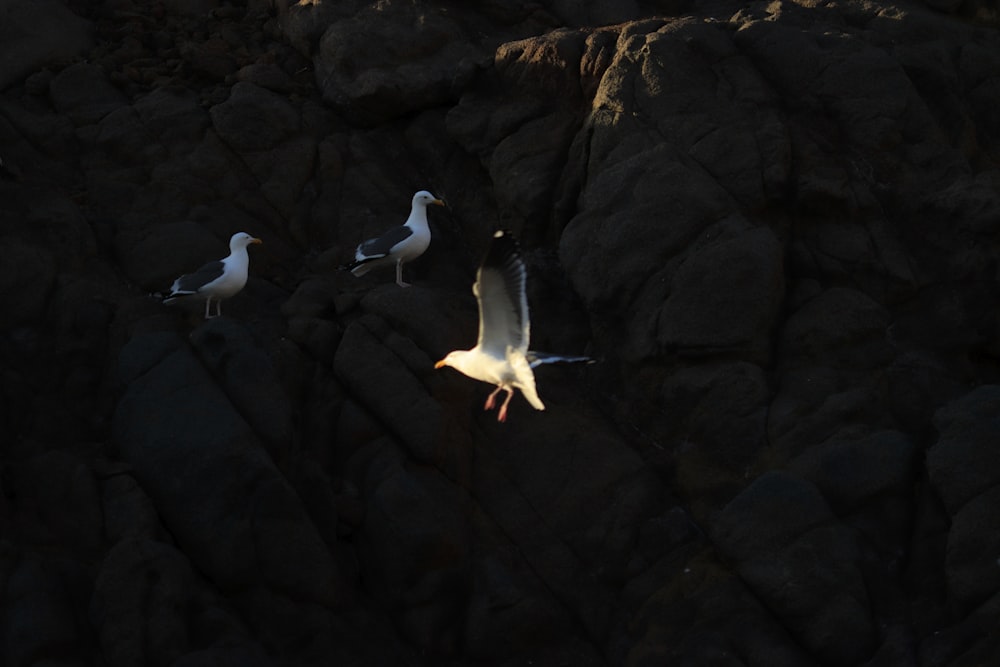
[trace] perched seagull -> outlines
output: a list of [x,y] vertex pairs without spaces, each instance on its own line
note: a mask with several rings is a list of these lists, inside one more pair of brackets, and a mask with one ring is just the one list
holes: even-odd
[[[193,273],[182,275],[174,281],[170,291],[163,299],[163,303],[168,304],[179,299],[193,297],[205,299],[205,319],[221,315],[221,301],[233,296],[243,289],[248,279],[249,256],[247,249],[249,245],[263,242],[244,232],[239,232],[232,236],[230,242],[230,255],[223,259],[209,262]],[[210,315],[210,305],[214,299],[216,306],[216,315]]]
[[516,241],[509,231],[497,231],[486,256],[478,270],[473,292],[477,298],[479,313],[479,334],[476,346],[469,350],[452,351],[435,364],[435,368],[450,366],[471,378],[496,385],[496,389],[487,398],[484,409],[491,410],[501,389],[508,394],[498,410],[498,421],[504,422],[514,389],[520,389],[527,401],[537,410],[546,409],[536,391],[533,369],[542,363],[592,361],[589,357],[573,357],[529,351],[530,324],[526,294],[526,269]]
[[415,259],[425,252],[430,243],[431,235],[428,225],[426,207],[431,204],[445,206],[444,202],[427,191],[422,190],[414,194],[409,217],[403,225],[390,229],[380,236],[363,242],[356,249],[355,260],[340,268],[351,271],[355,276],[362,276],[371,269],[396,263],[396,283],[403,288],[410,285],[402,280],[402,265]]

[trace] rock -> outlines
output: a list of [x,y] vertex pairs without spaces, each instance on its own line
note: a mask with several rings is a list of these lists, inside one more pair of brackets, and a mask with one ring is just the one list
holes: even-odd
[[721,551],[734,562],[740,577],[810,652],[829,664],[842,665],[856,664],[873,651],[877,637],[870,613],[865,585],[858,569],[860,556],[855,536],[837,521],[826,503],[813,485],[787,473],[769,472],[756,479],[721,512],[713,528],[713,536]]
[[766,361],[770,353],[770,335],[784,295],[783,252],[780,243],[769,229],[751,229],[731,236],[723,235],[716,243],[700,248],[686,258],[675,273],[668,296],[659,315],[658,341],[668,348],[678,347],[681,354],[701,355],[736,350],[752,360]]
[[[618,325],[604,330],[609,340],[600,342],[604,348],[622,347],[617,353],[631,362],[654,357],[660,348],[655,338],[658,311],[669,293],[670,278],[677,269],[683,249],[712,221],[725,216],[728,208],[717,184],[700,173],[686,169],[662,147],[650,146],[640,135],[624,143],[640,153],[614,167],[603,169],[588,182],[580,213],[571,220],[560,241],[560,258],[573,285],[589,311],[603,313],[602,317]],[[677,186],[667,192],[654,184],[672,181]]]
[[56,281],[56,263],[50,252],[43,247],[25,242],[12,237],[5,237],[0,242],[0,251],[6,259],[0,267],[0,307],[6,314],[4,328],[11,328],[39,321],[45,311],[47,301]]
[[[883,307],[868,296],[858,291],[845,288],[832,288],[805,303],[789,318],[782,333],[784,347],[790,357],[818,359],[831,366],[844,365],[863,368],[875,367],[887,360],[890,353],[885,337],[889,321],[888,314]],[[842,352],[847,349],[852,350],[848,356]]]
[[34,656],[41,655],[69,659],[82,648],[83,639],[64,582],[56,568],[32,558],[23,557],[7,579],[4,594],[5,603],[11,615],[5,619],[5,638],[3,654],[5,664],[14,665],[34,664]]
[[361,551],[363,576],[377,583],[374,593],[394,609],[404,637],[417,645],[445,654],[458,651],[460,638],[456,633],[462,617],[470,583],[468,565],[470,556],[464,507],[468,501],[463,492],[434,470],[426,467],[406,468],[398,450],[382,445],[369,463],[365,475],[363,491],[366,509],[365,521],[361,529],[365,547]]
[[638,3],[633,0],[628,0],[624,2],[581,2],[577,0],[554,0],[551,10],[565,23],[572,25],[600,25],[618,23],[622,23],[640,18],[641,14]]
[[913,443],[901,433],[888,431],[874,433],[859,439],[834,439],[810,449],[791,463],[791,470],[815,484],[835,512],[840,516],[849,515],[888,496],[902,499],[913,482],[911,477],[916,449]]
[[343,330],[342,325],[335,321],[336,309],[333,298],[333,282],[322,278],[303,281],[296,290],[282,306],[282,311],[289,320],[288,335],[302,350],[312,358],[328,363],[333,362]]
[[33,206],[25,221],[30,226],[31,236],[53,253],[56,260],[64,268],[73,262],[86,262],[92,260],[96,254],[96,241],[93,232],[80,208],[69,198],[52,192],[45,200]]
[[836,436],[805,451],[788,465],[790,471],[815,484],[837,516],[864,536],[864,551],[874,551],[865,561],[887,563],[881,571],[893,572],[899,568],[913,538],[910,530],[903,528],[913,521],[911,490],[915,483],[917,449],[914,443],[900,432],[879,431],[862,437]]
[[223,39],[214,37],[204,41],[190,42],[182,45],[181,54],[194,73],[209,80],[224,81],[227,77],[235,74],[240,66],[229,44]]
[[67,115],[78,125],[86,125],[95,123],[111,112],[127,104],[127,100],[123,93],[110,82],[101,67],[84,63],[79,63],[67,67],[53,78],[49,87],[49,96],[56,110]]
[[936,412],[934,421],[939,433],[938,440],[927,453],[928,475],[951,517],[945,564],[950,594],[961,608],[971,610],[996,593],[1000,584],[1000,577],[995,559],[982,557],[993,549],[1000,527],[1000,517],[995,508],[1000,486],[1000,470],[990,452],[996,436],[995,404],[1000,398],[1000,389],[993,385],[985,385],[950,403]]
[[111,667],[140,664],[171,665],[186,660],[187,664],[205,664],[193,661],[195,655],[211,655],[213,651],[205,648],[200,638],[208,636],[218,648],[227,647],[231,655],[240,655],[248,665],[270,665],[259,646],[248,637],[242,623],[220,601],[182,553],[168,544],[142,539],[124,539],[111,549],[96,579],[90,606],[90,620],[99,634],[102,653]]
[[148,539],[158,541],[168,541],[164,530],[152,501],[139,485],[133,476],[126,474],[118,474],[104,481],[102,485],[103,497],[104,531],[106,540],[112,544],[131,539]]
[[[431,364],[455,349],[468,349],[474,345],[478,329],[478,313],[470,282],[468,291],[460,291],[441,295],[438,290],[417,287],[400,291],[392,282],[387,286],[369,291],[363,296],[360,305],[365,312],[377,316],[410,339],[430,357]],[[458,326],[441,328],[442,313],[448,314],[448,321],[457,322]],[[387,282],[391,281],[393,270],[388,268],[383,276]]]
[[373,125],[410,113],[456,100],[460,91],[469,81],[483,55],[460,27],[443,12],[431,12],[403,3],[394,1],[384,6],[363,8],[351,17],[334,23],[324,32],[315,57],[316,81],[325,101],[354,121],[366,125]]
[[145,131],[156,137],[163,146],[178,150],[192,143],[199,143],[211,121],[209,114],[202,108],[197,95],[189,89],[179,86],[163,86],[139,97],[133,103],[133,108],[141,120]]
[[292,79],[277,65],[270,63],[255,63],[241,68],[236,74],[237,80],[248,82],[277,93],[284,94],[291,92],[293,85]]
[[201,2],[197,0],[164,0],[163,5],[164,9],[173,14],[184,15],[198,17],[204,17],[212,10],[219,5],[218,0],[210,0],[207,2]]
[[954,12],[963,4],[963,0],[925,0],[925,3],[930,7],[936,10],[947,12]]
[[697,550],[688,549],[664,560],[671,573],[658,589],[644,601],[629,626],[629,641],[626,664],[652,665],[678,661],[696,664],[764,664],[787,667],[805,664],[815,660],[768,612],[763,612],[762,604],[729,569]]
[[545,216],[540,216],[538,212],[545,211],[553,196],[553,184],[558,181],[558,175],[576,128],[571,119],[561,114],[549,114],[536,119],[528,120],[498,144],[490,157],[489,166],[490,178],[506,185],[499,194],[497,203],[502,210],[507,210],[527,223],[526,228],[545,221]]
[[[612,588],[626,575],[641,519],[658,512],[658,493],[651,479],[638,463],[638,459],[597,421],[581,420],[580,415],[551,401],[545,414],[513,407],[507,424],[497,426],[491,414],[482,413],[479,399],[470,406],[497,436],[484,444],[473,464],[477,501],[491,522],[510,541],[523,561],[510,564],[515,573],[531,571],[535,576],[504,583],[518,589],[525,586],[525,609],[493,610],[485,617],[507,627],[530,623],[538,615],[547,616],[545,625],[554,635],[545,645],[564,646],[568,638],[559,633],[566,623],[583,625],[587,636],[603,636],[609,629],[608,603]],[[482,608],[473,607],[473,622],[485,622]],[[536,575],[554,600],[537,593]],[[616,500],[611,504],[601,501],[608,493]],[[491,636],[478,634],[477,639],[487,643]],[[556,469],[545,461],[560,461]]]
[[282,33],[291,45],[304,55],[312,55],[327,28],[339,20],[351,16],[359,11],[364,3],[359,0],[349,2],[327,3],[303,3],[292,0],[266,0],[265,7],[261,8],[262,11],[271,11],[273,6],[281,20],[280,27]]
[[1000,497],[1000,487],[994,487],[972,499],[954,514],[949,532],[945,564],[949,596],[964,610],[971,611],[1000,592],[1000,559],[988,557],[1000,549],[1000,512],[997,508],[997,502]]
[[995,439],[997,425],[994,418],[1000,397],[1000,386],[984,385],[951,402],[937,411],[934,422],[939,434],[937,441],[927,452],[927,468],[929,477],[950,514],[955,515],[970,501],[1000,484],[1000,463],[992,454],[992,443]]
[[190,341],[202,364],[224,391],[235,409],[244,417],[255,434],[262,439],[277,458],[282,448],[294,440],[292,412],[288,397],[276,374],[272,359],[257,343],[252,334],[246,327],[227,319],[217,318],[207,322],[191,334]]
[[[130,383],[117,408],[114,423],[114,440],[154,503],[165,524],[199,568],[225,590],[240,589],[259,579],[279,590],[323,604],[335,605],[344,601],[347,592],[334,563],[291,487],[271,462],[248,425],[188,348],[179,346],[150,370]],[[131,346],[146,345],[143,336],[133,339]],[[243,409],[262,410],[263,406],[250,402]],[[239,515],[231,514],[236,505],[245,508]],[[289,561],[290,549],[297,555]]]
[[224,258],[227,254],[227,243],[217,238],[202,226],[192,221],[182,221],[160,225],[121,230],[116,239],[116,249],[126,275],[143,289],[149,291],[168,290],[175,279],[181,275],[195,271],[207,261]]
[[84,53],[94,47],[93,27],[90,22],[74,13],[63,3],[56,0],[7,0],[0,8],[0,73],[0,91],[45,65],[67,61]]
[[102,543],[102,531],[104,520],[98,484],[92,472],[74,453],[64,450],[55,450],[43,453],[13,467],[18,482],[7,489],[18,498],[22,512],[33,514],[33,532],[40,543],[69,542],[83,553],[100,551]]
[[153,138],[143,125],[142,121],[132,106],[125,106],[117,109],[109,113],[101,119],[95,141],[106,153],[123,162],[142,164],[163,150],[161,146],[153,142]]
[[282,215],[291,218],[300,212],[305,190],[313,178],[317,146],[314,138],[310,136],[299,136],[286,141],[264,154],[247,157],[248,163],[259,182],[261,193]]
[[[0,663],[18,666],[469,664],[877,666],[991,664],[1000,643],[995,383],[1000,343],[998,120],[1000,48],[989,2],[888,3],[514,0],[426,5],[402,0],[65,3],[92,21],[93,43],[80,49],[50,2],[51,21],[11,22],[16,0],[0,0],[1,46],[0,104]],[[594,364],[537,369],[543,412],[514,397],[506,424],[481,407],[490,386],[432,366],[445,352],[474,344],[478,317],[469,286],[496,227],[512,228],[524,245],[534,348],[591,355]],[[265,238],[245,291],[211,322],[149,298],[180,274],[224,255],[227,238],[240,229]],[[426,187],[449,202],[432,216],[433,245],[406,272],[416,287],[401,290],[388,272],[357,279],[338,270],[358,242],[403,221],[409,196]]]
[[339,380],[372,412],[394,437],[399,438],[417,460],[450,468],[461,454],[459,445],[464,439],[458,434],[456,421],[431,397],[424,384],[441,380],[433,375],[432,361],[402,335],[390,329],[376,317],[369,317],[354,323],[345,330],[334,361],[334,369]]
[[[666,405],[666,413],[654,422],[656,439],[663,442],[682,441],[671,453],[676,492],[691,502],[697,515],[708,509],[718,509],[745,485],[745,480],[765,444],[769,390],[764,371],[758,366],[744,362],[731,363],[705,363],[681,369],[664,378],[654,394],[648,397],[650,405]],[[727,405],[726,418],[720,418],[713,406]]]
[[560,106],[570,106],[582,100],[580,81],[581,75],[581,62],[588,47],[588,37],[592,31],[560,29],[542,36],[502,44],[496,51],[494,62],[499,77],[510,84],[531,93],[548,109]]
[[226,101],[211,108],[210,113],[214,127],[223,141],[238,151],[257,151],[272,148],[299,129],[299,117],[294,108],[281,96],[249,82],[241,81],[233,86],[229,97]]

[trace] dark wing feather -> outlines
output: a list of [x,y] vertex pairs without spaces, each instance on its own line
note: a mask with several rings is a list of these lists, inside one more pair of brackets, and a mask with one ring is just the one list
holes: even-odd
[[204,265],[196,271],[190,274],[183,275],[176,280],[171,289],[171,295],[196,293],[199,289],[217,279],[223,275],[225,266],[222,260],[215,260]]
[[530,328],[526,294],[526,269],[517,242],[510,232],[500,231],[495,234],[489,250],[478,271],[474,291],[479,303],[480,327],[478,344],[483,350],[500,357],[504,356],[508,346],[526,351],[529,342]]
[[412,236],[413,230],[404,225],[390,229],[379,237],[368,240],[359,245],[358,252],[362,254],[367,258],[372,259],[380,258],[390,254],[391,249],[401,242]]

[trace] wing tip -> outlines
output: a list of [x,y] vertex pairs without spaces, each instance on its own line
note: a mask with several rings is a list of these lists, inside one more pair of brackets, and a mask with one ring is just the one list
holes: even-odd
[[521,250],[520,244],[515,234],[510,230],[501,228],[493,232],[490,248],[487,255],[498,253],[505,256],[510,255],[520,256]]

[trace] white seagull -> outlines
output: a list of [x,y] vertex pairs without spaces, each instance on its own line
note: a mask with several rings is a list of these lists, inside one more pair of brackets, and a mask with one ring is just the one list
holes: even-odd
[[426,207],[431,204],[445,206],[444,202],[425,190],[414,193],[409,217],[403,225],[390,229],[380,236],[363,242],[356,248],[354,261],[340,268],[352,271],[354,276],[362,276],[371,269],[396,263],[396,283],[403,288],[410,285],[402,280],[402,267],[404,263],[414,260],[425,252],[431,242],[431,234],[428,225]]
[[469,350],[452,351],[435,364],[435,368],[450,366],[474,379],[496,385],[496,389],[487,398],[484,409],[491,410],[501,389],[508,394],[498,410],[498,422],[506,421],[507,410],[515,388],[520,390],[528,402],[537,410],[546,409],[536,391],[533,369],[542,363],[592,361],[589,357],[566,356],[529,351],[530,325],[526,292],[526,269],[516,241],[509,231],[497,231],[486,256],[478,270],[473,292],[477,298],[479,313],[479,334],[476,346]]
[[[169,304],[179,299],[192,297],[205,299],[205,319],[221,315],[221,301],[233,296],[243,289],[248,279],[249,256],[247,249],[250,244],[259,244],[263,241],[244,232],[239,232],[232,236],[230,242],[230,255],[223,259],[209,262],[193,273],[183,275],[175,280],[169,292],[163,299],[163,303]],[[210,305],[214,299],[216,306],[216,315],[210,315]]]

